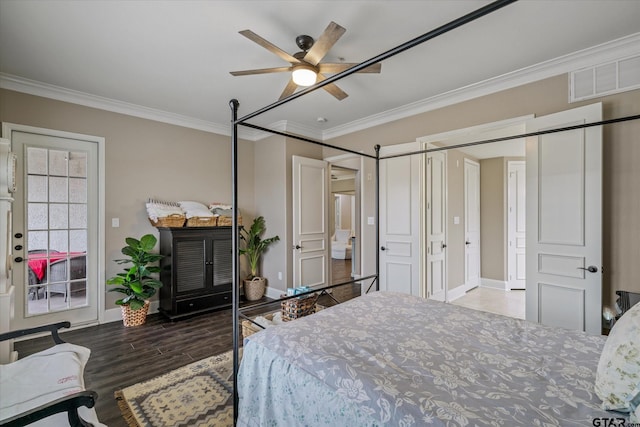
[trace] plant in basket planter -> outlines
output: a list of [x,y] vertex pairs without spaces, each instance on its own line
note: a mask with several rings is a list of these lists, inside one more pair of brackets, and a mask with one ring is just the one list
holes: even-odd
[[271,244],[279,240],[279,236],[272,237],[263,239],[262,236],[266,229],[265,220],[263,216],[256,217],[248,230],[243,227],[240,231],[240,236],[244,243],[244,248],[239,249],[241,254],[246,256],[250,267],[250,274],[244,282],[245,297],[251,301],[258,300],[264,295],[265,287],[265,278],[258,276],[258,268],[261,257]]
[[116,304],[122,306],[123,323],[127,326],[137,326],[145,323],[149,307],[149,300],[157,291],[162,286],[162,282],[152,277],[150,274],[160,272],[160,267],[149,264],[155,263],[164,256],[152,252],[157,242],[155,235],[148,234],[143,236],[139,240],[131,237],[125,238],[126,246],[120,251],[129,258],[114,260],[119,264],[131,264],[131,267],[125,267],[123,272],[107,280],[106,284],[118,286],[108,290],[112,292],[118,292],[126,295],[122,298],[117,300]]

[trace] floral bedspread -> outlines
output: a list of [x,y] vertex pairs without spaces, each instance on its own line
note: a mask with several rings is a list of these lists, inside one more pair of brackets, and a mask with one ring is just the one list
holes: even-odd
[[245,341],[238,383],[240,400],[238,426],[286,425],[327,426],[406,426],[419,425],[460,426],[590,426],[595,418],[615,418],[623,415],[600,410],[600,401],[594,392],[595,372],[605,337],[588,335],[580,332],[559,329],[396,293],[375,292],[289,323],[254,334]]

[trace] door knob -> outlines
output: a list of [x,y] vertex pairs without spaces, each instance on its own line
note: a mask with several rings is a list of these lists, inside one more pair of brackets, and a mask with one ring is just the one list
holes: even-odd
[[472,243],[469,241],[465,241],[465,245],[469,245]]
[[302,247],[301,246],[296,244],[294,248],[295,249],[301,249]]
[[442,243],[441,248],[444,249],[448,246],[444,243]]
[[17,257],[13,259],[15,260],[14,261],[18,263],[23,262],[24,259],[21,257]]
[[588,271],[592,273],[594,273],[598,272],[598,268],[595,266],[588,266],[587,268],[583,267],[578,267],[578,269],[580,269]]
[[382,246],[381,249],[383,251],[387,250],[386,249],[386,247]]
[[23,236],[23,234],[18,232],[19,233],[17,233],[13,236],[18,239],[22,238]]

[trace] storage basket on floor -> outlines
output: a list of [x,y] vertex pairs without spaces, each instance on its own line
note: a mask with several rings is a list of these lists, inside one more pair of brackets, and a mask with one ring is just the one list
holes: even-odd
[[[316,304],[319,294],[312,294],[310,295],[289,299],[281,302],[282,321],[288,321],[315,313]],[[286,297],[286,295],[282,295],[282,297]]]
[[[242,334],[244,338],[246,338],[255,333],[263,330],[264,329],[246,319],[242,321]],[[265,318],[271,322],[275,313],[270,313],[263,316]]]
[[157,221],[152,220],[150,217],[149,220],[152,226],[160,228],[161,227],[183,227],[186,220],[186,216],[184,215],[174,214],[169,216],[157,218]]

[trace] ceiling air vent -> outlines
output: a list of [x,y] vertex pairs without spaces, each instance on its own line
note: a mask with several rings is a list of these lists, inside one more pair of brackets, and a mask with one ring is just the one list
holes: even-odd
[[570,85],[569,101],[574,102],[640,88],[640,55],[627,58],[574,71],[569,73]]

